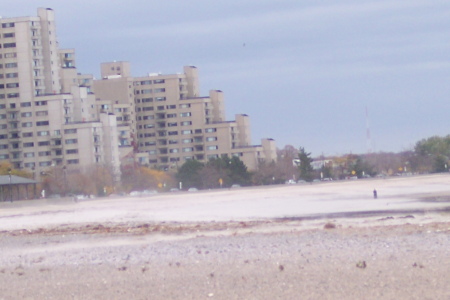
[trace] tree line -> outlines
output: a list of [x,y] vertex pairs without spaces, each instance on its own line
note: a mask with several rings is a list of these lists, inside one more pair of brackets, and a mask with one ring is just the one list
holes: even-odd
[[[361,178],[367,177],[448,172],[450,165],[450,135],[442,137],[435,136],[418,141],[412,150],[403,151],[398,153],[384,152],[361,154],[347,154],[339,156],[320,156],[313,158],[311,154],[303,147],[296,148],[289,145],[277,150],[277,157],[276,161],[260,163],[258,170],[250,172],[242,161],[237,157],[231,157],[225,156],[213,159],[205,163],[195,160],[188,160],[176,170],[172,169],[167,171],[159,170],[150,167],[133,164],[122,166],[120,179],[114,178],[112,168],[106,165],[99,165],[82,170],[67,169],[62,166],[51,167],[40,175],[39,188],[45,190],[47,195],[55,194],[64,195],[75,194],[94,195],[98,196],[148,190],[168,191],[175,189],[187,189],[193,187],[201,189],[228,188],[234,186],[264,185],[285,183],[290,180],[294,181],[303,180],[309,182],[314,180],[335,179],[344,179],[352,177]],[[6,175],[10,174],[29,178],[33,178],[37,175],[23,170],[13,169],[11,164],[6,161],[0,161],[0,175]]]

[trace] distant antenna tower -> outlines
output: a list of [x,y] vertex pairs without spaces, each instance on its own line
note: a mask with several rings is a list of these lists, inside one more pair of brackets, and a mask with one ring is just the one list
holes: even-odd
[[371,153],[372,151],[372,146],[370,133],[369,120],[368,114],[368,110],[367,105],[365,109],[366,115],[366,139],[367,153]]

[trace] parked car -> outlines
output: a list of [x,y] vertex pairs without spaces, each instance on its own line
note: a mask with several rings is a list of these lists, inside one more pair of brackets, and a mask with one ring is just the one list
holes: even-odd
[[196,192],[199,190],[197,188],[193,187],[192,187],[188,189],[188,192]]

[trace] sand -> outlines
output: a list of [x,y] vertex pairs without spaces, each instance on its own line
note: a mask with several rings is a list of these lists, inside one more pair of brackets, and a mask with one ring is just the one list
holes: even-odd
[[[0,204],[0,299],[450,299],[450,228],[448,176],[426,176],[381,181],[340,182],[303,186],[284,186],[170,195],[159,195],[155,197],[99,199],[75,203],[71,199],[28,201]],[[378,203],[370,197],[374,185],[380,186]]]

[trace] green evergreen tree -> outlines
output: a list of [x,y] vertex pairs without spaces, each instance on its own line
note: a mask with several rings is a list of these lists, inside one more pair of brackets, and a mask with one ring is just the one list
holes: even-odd
[[313,180],[314,172],[313,168],[311,164],[313,160],[310,156],[311,156],[311,153],[306,152],[304,148],[300,146],[299,150],[299,154],[300,166],[299,164],[300,179],[302,179],[309,182]]
[[200,162],[196,160],[188,160],[181,166],[176,175],[177,180],[181,182],[182,182],[183,188],[189,188],[191,187],[202,188],[202,180],[200,175],[200,171],[203,169],[204,165]]

